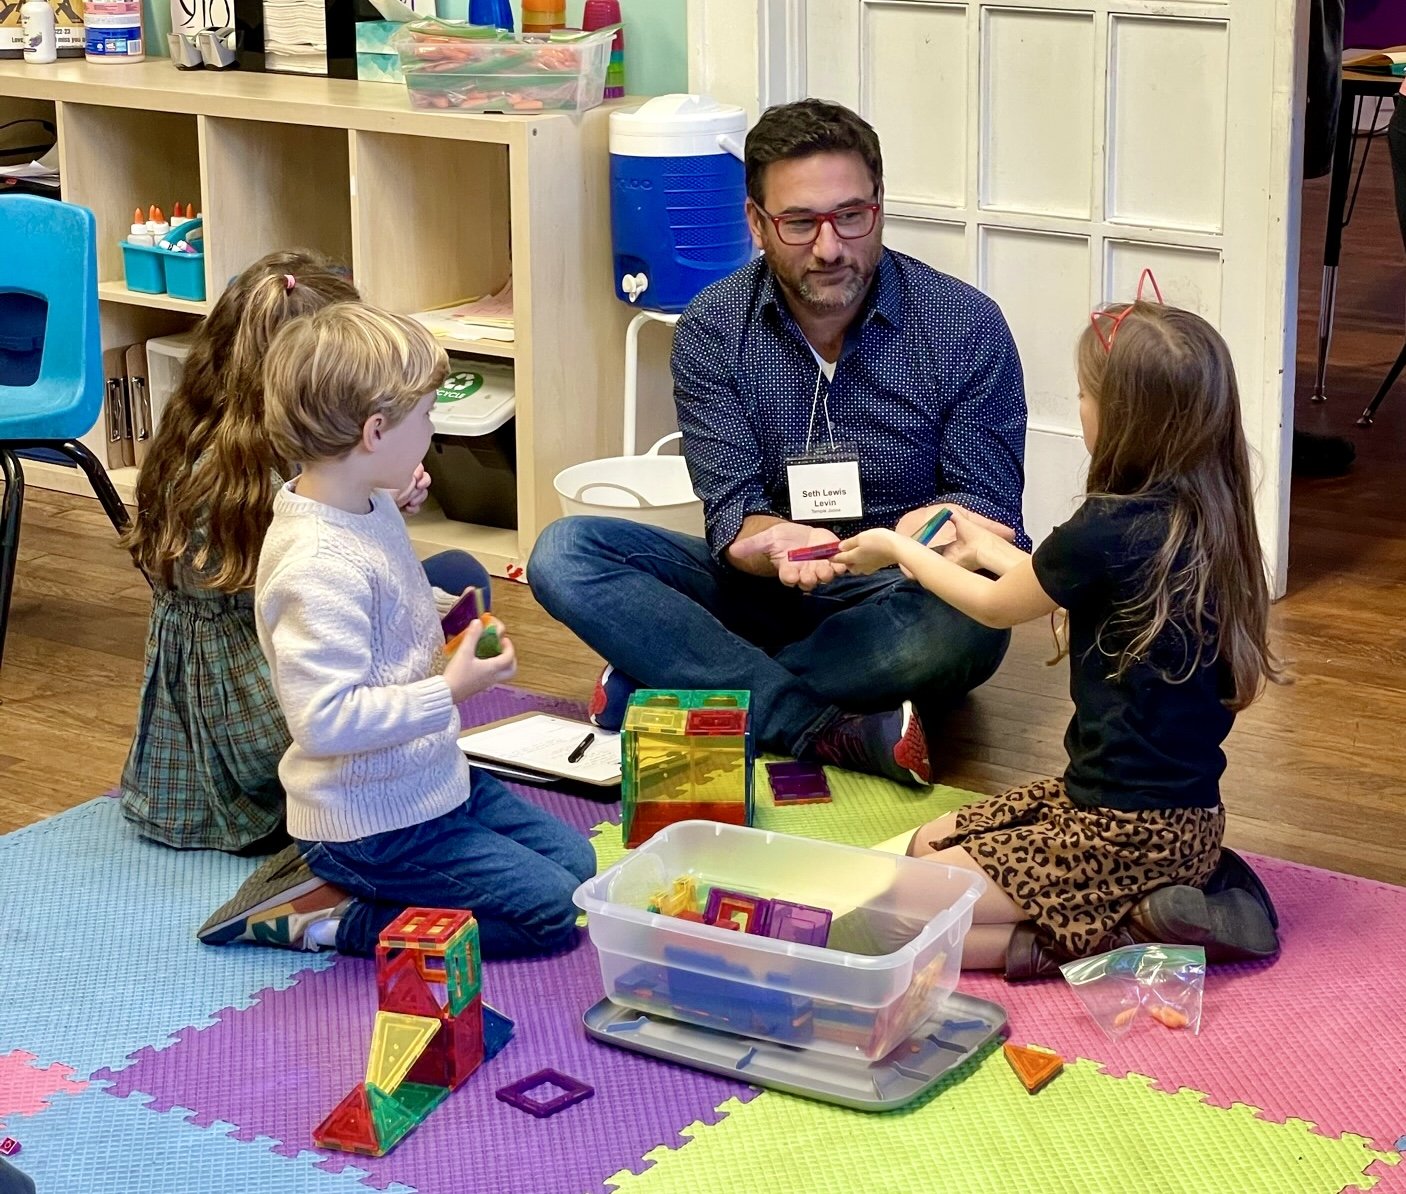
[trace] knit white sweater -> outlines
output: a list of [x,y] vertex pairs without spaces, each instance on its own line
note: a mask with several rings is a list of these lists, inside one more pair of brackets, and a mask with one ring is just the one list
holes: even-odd
[[287,797],[288,833],[301,840],[347,841],[420,823],[448,812],[470,797],[470,768],[456,741],[461,724],[446,681],[432,672],[443,636],[428,582],[414,554],[401,516],[389,494],[377,493],[368,514],[353,514],[297,495],[291,481],[276,494],[273,518],[260,555],[255,591],[257,630],[293,740],[278,769]]

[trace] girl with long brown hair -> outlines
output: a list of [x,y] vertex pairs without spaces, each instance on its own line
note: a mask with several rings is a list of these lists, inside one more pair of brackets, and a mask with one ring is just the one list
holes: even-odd
[[[258,559],[280,483],[295,473],[297,462],[281,459],[264,429],[263,362],[275,332],[292,319],[359,296],[346,271],[313,252],[287,251],[268,254],[234,278],[195,333],[179,385],[167,406],[137,484],[138,514],[124,542],[155,588],[137,727],[119,787],[123,812],[143,835],[174,847],[261,853],[282,846],[285,800],[276,767],[290,740],[255,633],[252,593]],[[446,553],[437,570],[427,561],[432,583],[458,595],[467,584],[487,585],[486,572],[465,553]],[[423,505],[429,481],[419,469],[396,500],[410,514]]]
[[1090,460],[1086,501],[1029,556],[954,510],[952,537],[937,552],[888,530],[869,531],[849,541],[836,559],[859,573],[897,564],[940,598],[989,627],[1009,627],[1065,609],[1074,714],[1064,740],[1070,761],[1062,778],[1042,781],[959,809],[917,830],[909,853],[980,872],[991,881],[976,906],[963,962],[969,968],[1005,969],[1008,979],[1052,974],[1056,963],[1138,939],[1204,945],[1211,961],[1268,957],[1277,952],[1277,920],[1268,896],[1244,861],[1221,847],[1225,818],[1218,783],[1226,765],[1222,744],[1235,718],[1279,672],[1267,642],[1269,591],[1255,523],[1251,473],[1232,361],[1222,339],[1200,316],[1142,300],[1096,312],[1078,343],[1079,409]]

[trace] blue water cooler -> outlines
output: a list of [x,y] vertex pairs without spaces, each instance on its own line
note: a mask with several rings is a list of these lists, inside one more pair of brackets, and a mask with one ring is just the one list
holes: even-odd
[[720,104],[704,96],[674,94],[651,99],[637,110],[613,113],[610,119],[611,207],[616,297],[639,308],[678,314],[705,287],[748,262],[755,255],[744,212],[745,190],[742,154],[748,119],[743,107]]

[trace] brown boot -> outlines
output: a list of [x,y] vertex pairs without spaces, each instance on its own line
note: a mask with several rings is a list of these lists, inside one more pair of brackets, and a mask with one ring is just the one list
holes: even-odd
[[1259,877],[1244,859],[1234,852],[1223,847],[1220,852],[1219,864],[1211,877],[1201,889],[1208,895],[1215,895],[1234,889],[1246,891],[1260,904],[1274,929],[1279,928],[1279,919],[1272,900]]
[[1027,921],[1016,924],[1007,947],[1004,977],[1007,982],[1019,982],[1060,976],[1059,965],[1072,960],[1070,956],[1045,942],[1037,932],[1032,922]]
[[1125,922],[1133,937],[1140,941],[1177,945],[1197,945],[1205,948],[1207,963],[1229,963],[1262,960],[1275,956],[1280,950],[1275,928],[1263,906],[1247,890],[1232,888],[1212,894],[1191,886],[1173,885],[1151,892],[1134,907]]

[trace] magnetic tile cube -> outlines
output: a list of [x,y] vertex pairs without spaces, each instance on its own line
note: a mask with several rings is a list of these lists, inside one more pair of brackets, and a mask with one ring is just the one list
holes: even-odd
[[740,825],[753,824],[753,744],[749,719],[750,693],[731,690],[640,690],[631,695],[622,729],[622,825],[626,848],[637,847],[665,826],[687,819],[705,819]]

